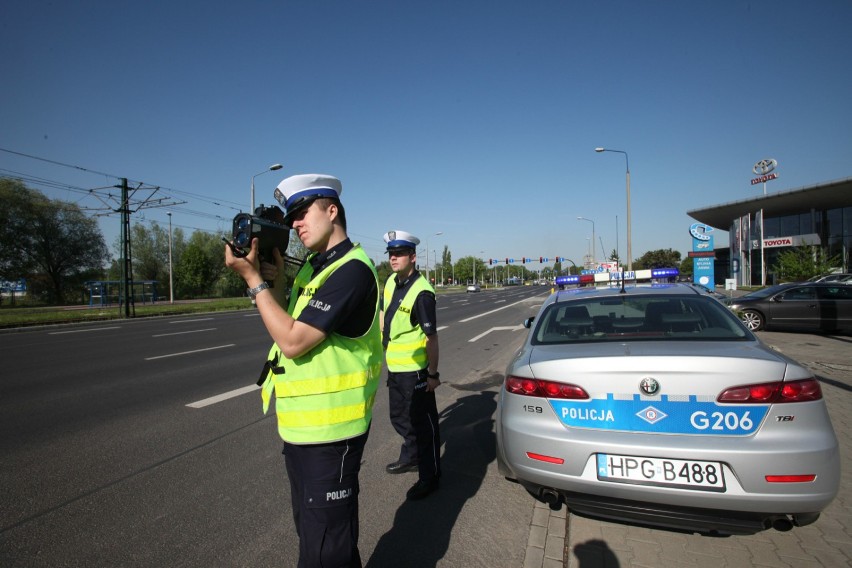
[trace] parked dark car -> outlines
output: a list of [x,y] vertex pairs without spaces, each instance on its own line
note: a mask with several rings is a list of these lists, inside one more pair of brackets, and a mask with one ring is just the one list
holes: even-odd
[[771,286],[730,300],[729,305],[752,331],[783,328],[822,331],[852,331],[852,288],[849,284],[825,282],[809,282],[805,283],[790,283]]
[[852,283],[852,274],[848,273],[834,273],[825,275],[817,276],[808,279],[808,282],[815,282],[848,283]]

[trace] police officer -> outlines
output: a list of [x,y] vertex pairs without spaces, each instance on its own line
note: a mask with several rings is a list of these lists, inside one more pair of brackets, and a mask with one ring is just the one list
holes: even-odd
[[383,299],[384,308],[382,341],[385,349],[388,377],[390,415],[391,423],[403,439],[398,461],[387,465],[386,472],[394,474],[417,470],[419,475],[418,482],[407,491],[408,500],[422,499],[438,489],[441,474],[440,457],[440,438],[435,389],[441,384],[438,369],[439,354],[434,289],[416,268],[416,247],[420,242],[418,238],[406,232],[396,230],[384,234],[391,267],[394,272],[385,285]]
[[278,185],[274,196],[285,208],[285,220],[311,252],[296,276],[286,310],[282,255],[276,249],[274,265],[258,261],[257,238],[252,241],[250,253],[244,258],[237,257],[226,247],[226,264],[245,279],[264,323],[274,342],[264,368],[262,398],[265,413],[274,392],[279,435],[284,441],[283,453],[291,490],[293,515],[300,543],[298,568],[362,566],[358,547],[358,475],[371,420],[373,404],[381,371],[382,355],[377,274],[371,261],[359,245],[353,244],[347,236],[345,212],[339,197],[343,187],[336,177],[318,174],[289,176]]

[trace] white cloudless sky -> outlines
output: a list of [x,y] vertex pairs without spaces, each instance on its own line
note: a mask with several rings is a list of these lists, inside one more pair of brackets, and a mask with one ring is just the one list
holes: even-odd
[[[47,194],[94,210],[104,204],[84,190],[115,185],[119,176],[162,188],[157,194],[186,204],[146,209],[133,215],[132,222],[168,224],[167,211],[183,230],[229,231],[233,215],[249,208],[251,176],[278,162],[285,168],[255,177],[257,203],[271,204],[274,185],[289,174],[319,172],[340,177],[350,233],[376,261],[384,258],[382,234],[389,229],[408,230],[439,254],[447,245],[454,258],[569,257],[579,264],[588,250],[593,219],[599,259],[614,249],[626,255],[625,155],[593,151],[598,146],[627,151],[631,175],[633,257],[661,247],[689,251],[689,210],[756,196],[763,190],[750,184],[755,161],[776,158],[779,177],[766,187],[772,193],[852,176],[852,33],[852,4],[846,0],[749,2],[601,1],[361,1],[49,2],[4,2],[0,13],[0,175],[19,177]],[[110,246],[120,231],[120,219],[115,215],[98,218]],[[717,233],[717,246],[727,245],[726,233]]]

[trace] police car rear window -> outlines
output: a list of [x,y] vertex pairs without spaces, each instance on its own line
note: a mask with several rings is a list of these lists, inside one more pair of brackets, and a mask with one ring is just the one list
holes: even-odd
[[685,297],[653,295],[597,298],[585,298],[567,302],[554,302],[537,318],[532,340],[533,344],[541,345],[580,342],[594,342],[671,339],[676,340],[735,340],[752,339],[751,335],[731,311],[718,302],[708,297],[694,296]]

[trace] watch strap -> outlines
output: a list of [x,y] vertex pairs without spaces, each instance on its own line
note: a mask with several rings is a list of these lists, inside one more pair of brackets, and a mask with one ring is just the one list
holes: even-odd
[[253,288],[248,289],[248,295],[252,298],[254,298],[262,291],[270,288],[270,284],[265,281],[259,285]]

